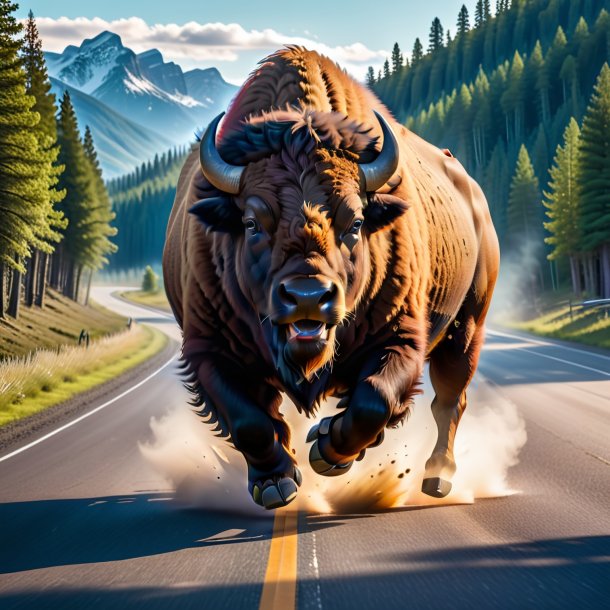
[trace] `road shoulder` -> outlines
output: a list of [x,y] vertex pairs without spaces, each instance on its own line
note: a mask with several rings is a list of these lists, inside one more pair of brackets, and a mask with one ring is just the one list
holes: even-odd
[[175,341],[170,339],[165,347],[153,357],[116,378],[110,380],[77,395],[66,401],[22,419],[5,425],[0,428],[0,457],[18,449],[22,446],[35,441],[51,431],[82,415],[125,391],[154,372],[167,362],[177,353],[178,345]]

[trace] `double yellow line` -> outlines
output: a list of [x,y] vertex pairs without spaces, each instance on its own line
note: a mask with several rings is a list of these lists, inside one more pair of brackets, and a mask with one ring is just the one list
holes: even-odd
[[282,509],[276,511],[266,572],[263,587],[259,610],[295,610],[296,604],[298,513],[293,510]]

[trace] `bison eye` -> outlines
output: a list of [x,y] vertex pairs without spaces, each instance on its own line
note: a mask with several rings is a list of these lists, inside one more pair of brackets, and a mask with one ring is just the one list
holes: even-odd
[[359,233],[363,223],[363,219],[356,219],[351,226],[346,232],[342,234],[341,239],[350,252],[351,253],[359,240]]
[[260,230],[259,226],[255,219],[251,218],[246,218],[243,222],[247,233],[250,235],[254,235],[258,233]]
[[359,219],[355,220],[349,232],[353,234],[358,234],[361,228],[363,223],[363,219]]

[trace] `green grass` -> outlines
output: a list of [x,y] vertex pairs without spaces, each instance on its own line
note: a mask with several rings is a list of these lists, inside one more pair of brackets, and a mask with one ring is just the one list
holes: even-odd
[[0,362],[8,357],[22,356],[43,348],[55,348],[61,345],[77,345],[81,330],[86,328],[92,340],[121,331],[125,328],[127,319],[95,304],[84,306],[77,303],[52,290],[48,290],[44,308],[21,306],[18,320],[8,317],[0,320]]
[[508,326],[542,336],[546,336],[563,340],[572,341],[588,345],[610,349],[610,316],[600,310],[591,309],[577,312],[570,318],[568,305],[563,305],[551,309],[538,317],[530,320],[517,322],[503,322]]
[[135,326],[130,330],[94,342],[88,347],[62,347],[57,350],[40,350],[25,357],[8,359],[0,363],[0,426],[28,416],[55,405],[118,376],[139,365],[159,352],[167,345],[168,339],[166,335],[148,326]]
[[171,313],[171,309],[164,290],[159,290],[155,292],[147,292],[140,290],[136,290],[132,291],[128,291],[121,293],[122,297],[137,304],[142,304],[164,310]]

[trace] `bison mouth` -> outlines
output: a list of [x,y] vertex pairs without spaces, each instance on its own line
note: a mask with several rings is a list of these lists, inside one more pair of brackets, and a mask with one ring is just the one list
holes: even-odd
[[295,374],[299,378],[310,380],[314,374],[330,362],[334,355],[335,325],[315,320],[303,318],[298,320],[280,325],[276,327],[278,331],[276,343],[278,362],[278,369],[285,382]]
[[327,325],[319,321],[307,319],[302,319],[287,325],[287,337],[289,342],[301,342],[324,341],[328,339],[330,325]]

